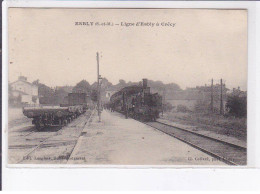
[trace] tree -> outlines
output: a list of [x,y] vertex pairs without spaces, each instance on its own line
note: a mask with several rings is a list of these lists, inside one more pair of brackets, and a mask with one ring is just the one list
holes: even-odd
[[112,86],[113,84],[110,82],[105,78],[102,79],[101,89],[106,89]]
[[39,79],[38,79],[34,81],[33,80],[32,84],[37,85],[39,84]]
[[44,84],[40,83],[39,79],[36,80],[32,82],[32,83],[37,86],[38,86],[38,90],[39,102],[41,104],[53,104],[54,102],[54,90],[50,87],[49,87]]
[[227,101],[226,108],[229,114],[238,117],[245,117],[247,114],[247,97],[245,96],[241,97],[237,95],[231,95],[233,96],[228,96]]
[[96,89],[92,89],[91,91],[91,95],[89,96],[91,96],[91,100],[95,102],[97,102],[97,100],[98,94]]
[[163,104],[163,111],[165,112],[169,112],[173,110],[174,108],[174,107],[171,103],[167,102]]
[[67,92],[62,88],[57,88],[54,93],[53,96],[53,104],[58,105],[63,103],[65,98],[66,97],[68,96],[68,92]]
[[35,104],[37,101],[37,96],[33,96],[32,99],[32,100]]
[[38,95],[41,97],[47,97],[52,96],[54,92],[53,89],[45,85],[46,84],[39,83],[39,80],[37,80],[33,82],[33,84],[38,86]]
[[121,86],[125,86],[126,85],[126,81],[122,79],[121,80],[120,78],[119,83]]
[[194,108],[196,112],[204,112],[204,113],[209,111],[210,110],[210,106],[208,101],[206,100],[197,100],[195,104],[195,107]]
[[181,90],[181,89],[179,85],[174,83],[169,83],[171,84],[166,84],[166,88],[169,90],[172,90],[176,91]]
[[89,93],[91,90],[90,84],[85,80],[83,80],[78,83],[76,85],[73,89],[72,91],[75,93]]
[[188,112],[189,110],[187,106],[183,105],[182,106],[181,104],[177,106],[177,112]]

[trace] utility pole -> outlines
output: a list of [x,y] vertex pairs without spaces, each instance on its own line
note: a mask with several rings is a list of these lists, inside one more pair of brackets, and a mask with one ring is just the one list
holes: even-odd
[[223,90],[222,92],[223,88],[222,78],[220,81],[221,88],[220,101],[220,113],[222,116],[223,112]]
[[97,108],[98,112],[99,122],[101,122],[101,115],[100,100],[100,83],[99,81],[101,77],[99,74],[99,54],[97,51]]
[[164,108],[164,105],[166,105],[166,88],[163,88],[163,93],[162,106],[162,117],[163,115],[165,106]]
[[214,109],[213,102],[213,78],[211,81],[211,111],[213,114]]

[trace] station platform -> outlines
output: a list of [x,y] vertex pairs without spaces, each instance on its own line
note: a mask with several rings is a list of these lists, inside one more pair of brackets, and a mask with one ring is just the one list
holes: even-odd
[[142,123],[130,118],[127,119],[122,115],[116,112],[110,112],[107,110],[103,110],[101,121],[99,123],[97,114],[95,113],[88,125],[86,125],[78,141],[67,164],[103,165],[197,165],[227,165],[222,162],[217,160],[206,154],[178,140]]

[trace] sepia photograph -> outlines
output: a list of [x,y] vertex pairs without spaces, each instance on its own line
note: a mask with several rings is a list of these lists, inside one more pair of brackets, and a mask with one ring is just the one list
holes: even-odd
[[13,7],[8,9],[8,127],[7,131],[8,141],[8,164],[38,165],[93,166],[100,165],[109,166],[114,165],[167,166],[203,166],[225,167],[230,166],[247,166],[247,90],[248,50],[247,9],[97,9],[75,8],[17,8]]

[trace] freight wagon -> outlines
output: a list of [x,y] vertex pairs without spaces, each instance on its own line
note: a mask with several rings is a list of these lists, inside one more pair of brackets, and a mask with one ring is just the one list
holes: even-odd
[[70,122],[77,117],[82,114],[87,110],[87,95],[84,93],[72,93],[68,94],[68,104],[62,104],[59,106],[45,105],[29,106],[23,107],[23,114],[29,118],[33,118],[32,122],[36,127],[38,129],[49,126],[63,126]]

